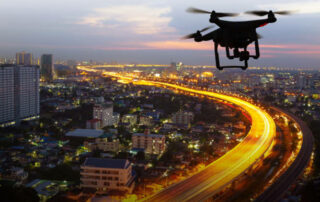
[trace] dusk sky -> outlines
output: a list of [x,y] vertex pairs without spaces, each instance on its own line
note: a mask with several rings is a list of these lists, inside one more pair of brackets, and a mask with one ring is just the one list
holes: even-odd
[[[109,62],[114,61],[121,63],[158,63],[167,64],[173,61],[181,61],[186,64],[215,65],[212,41],[196,43],[191,40],[180,40],[181,37],[209,25],[209,15],[193,14],[184,12],[189,7],[195,7],[207,10],[212,10],[224,12],[238,12],[242,13],[249,10],[294,10],[299,12],[290,16],[278,16],[278,22],[257,30],[264,38],[260,40],[262,56],[258,61],[250,60],[249,65],[289,67],[320,67],[320,0],[307,0],[303,1],[293,0],[227,0],[223,1],[211,0],[124,0],[13,0],[0,0],[0,25],[1,29],[0,46],[0,57],[13,57],[16,52],[23,51],[31,52],[37,57],[44,53],[53,53],[56,59],[63,59],[86,60],[90,59]],[[224,18],[230,20],[245,20],[262,18],[243,14],[236,18]],[[236,61],[222,61],[229,64]]]

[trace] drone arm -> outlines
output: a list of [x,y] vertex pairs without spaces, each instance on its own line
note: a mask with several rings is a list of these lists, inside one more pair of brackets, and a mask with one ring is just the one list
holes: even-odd
[[217,37],[217,30],[213,31],[202,36],[202,41],[204,41],[215,40]]

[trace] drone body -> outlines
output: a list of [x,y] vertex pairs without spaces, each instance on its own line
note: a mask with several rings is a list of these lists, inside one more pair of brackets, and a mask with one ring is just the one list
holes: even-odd
[[[248,61],[250,57],[257,59],[260,57],[259,45],[258,41],[261,37],[257,34],[256,29],[264,26],[270,23],[276,22],[275,14],[285,15],[290,13],[287,11],[274,12],[270,11],[252,11],[247,13],[261,16],[268,15],[268,18],[259,20],[247,21],[242,21],[238,22],[221,20],[220,17],[228,17],[235,16],[238,14],[228,13],[217,13],[214,11],[210,12],[193,8],[187,10],[194,13],[211,13],[209,22],[216,24],[219,28],[207,34],[203,35],[200,33],[207,30],[211,27],[209,27],[204,29],[196,32],[196,33],[188,35],[184,38],[193,38],[197,42],[213,40],[214,44],[215,58],[216,62],[216,66],[220,71],[224,68],[240,68],[244,70],[248,68]],[[240,61],[244,61],[244,66],[221,66],[220,63],[218,48],[220,44],[221,47],[225,47],[226,51],[226,56],[231,59],[239,58]],[[255,54],[251,56],[247,48],[253,42],[255,46]],[[230,54],[230,49],[233,49],[233,54]]]

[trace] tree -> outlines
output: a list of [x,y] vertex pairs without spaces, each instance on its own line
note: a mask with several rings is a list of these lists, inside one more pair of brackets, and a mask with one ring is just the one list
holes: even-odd
[[22,186],[20,187],[1,186],[0,189],[0,191],[1,201],[6,202],[22,202],[20,201],[27,202],[39,202],[40,200],[39,196],[38,196],[36,191],[32,188]]
[[142,161],[145,160],[145,152],[143,151],[139,151],[136,156],[136,158],[138,161]]

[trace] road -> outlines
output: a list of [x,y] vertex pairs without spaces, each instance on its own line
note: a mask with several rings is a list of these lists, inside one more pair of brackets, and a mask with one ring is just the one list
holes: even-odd
[[288,116],[298,124],[302,132],[303,136],[303,141],[301,146],[300,151],[294,161],[284,174],[279,177],[271,186],[256,199],[257,202],[279,201],[290,186],[303,172],[309,161],[312,153],[314,140],[312,133],[305,123],[300,119],[294,115],[290,113],[284,111],[278,108],[273,107],[273,109],[277,111],[285,114]]
[[155,194],[144,200],[148,201],[195,201],[193,200],[203,201],[217,193],[232,182],[239,176],[252,166],[256,161],[262,157],[272,144],[276,129],[273,119],[265,111],[250,103],[238,98],[216,93],[193,89],[172,84],[160,82],[146,81],[137,81],[136,84],[145,85],[158,85],[173,88],[187,92],[195,93],[216,98],[230,102],[244,109],[251,116],[252,122],[251,128],[244,140],[235,147],[220,158],[207,166],[206,168],[194,175]]

